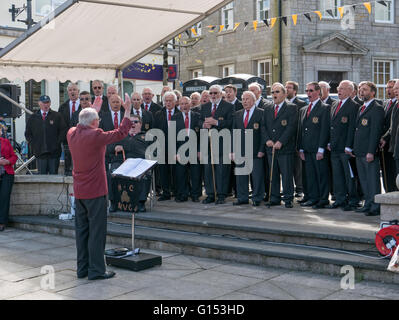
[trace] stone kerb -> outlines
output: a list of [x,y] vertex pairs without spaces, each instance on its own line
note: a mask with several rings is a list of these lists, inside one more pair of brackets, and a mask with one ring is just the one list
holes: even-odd
[[381,217],[380,215],[381,222],[388,222],[394,220],[399,220],[399,192],[389,192],[391,193],[380,194],[375,196],[375,202],[380,204],[381,206]]
[[62,212],[70,212],[70,200],[69,196],[73,191],[73,178],[59,175],[15,175],[15,180],[11,196],[10,215],[45,215],[58,214]]

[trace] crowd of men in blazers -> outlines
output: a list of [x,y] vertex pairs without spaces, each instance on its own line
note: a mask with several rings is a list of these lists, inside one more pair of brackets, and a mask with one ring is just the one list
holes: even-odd
[[[262,87],[256,83],[251,83],[241,97],[242,101],[237,99],[237,88],[233,85],[221,86],[215,85],[200,93],[192,93],[190,97],[182,96],[180,92],[166,87],[162,90],[162,105],[153,102],[154,94],[150,88],[132,94],[132,120],[137,126],[129,141],[135,145],[115,144],[108,147],[105,161],[109,179],[110,212],[117,210],[110,172],[122,162],[120,152],[124,149],[141,149],[135,156],[144,156],[146,147],[145,134],[152,129],[159,129],[164,133],[167,153],[170,121],[176,122],[176,132],[187,130],[186,141],[177,141],[177,151],[194,133],[199,144],[200,130],[220,132],[225,129],[239,132],[241,154],[236,154],[233,148],[228,151],[231,162],[226,162],[226,151],[223,147],[223,138],[219,136],[219,151],[215,160],[212,150],[207,154],[208,160],[204,165],[200,160],[203,155],[198,147],[196,160],[182,163],[178,155],[171,155],[176,160],[170,163],[170,155],[165,155],[166,163],[159,164],[155,171],[159,201],[168,201],[174,197],[176,202],[199,202],[204,193],[203,204],[224,204],[229,196],[235,195],[234,205],[247,205],[260,206],[263,200],[265,205],[292,208],[296,197],[301,206],[316,209],[327,208],[361,212],[368,216],[379,215],[380,209],[373,199],[375,195],[381,193],[381,175],[385,192],[397,191],[395,180],[399,169],[399,103],[399,80],[393,79],[386,84],[386,101],[376,99],[377,86],[368,80],[357,84],[348,80],[341,81],[337,89],[339,98],[335,100],[329,96],[329,85],[325,82],[309,82],[306,86],[307,103],[296,96],[300,86],[296,82],[274,83],[271,87],[271,99],[262,98]],[[51,113],[49,97],[41,97],[39,113],[28,120],[26,136],[34,149],[36,157],[40,160],[49,158],[49,150],[56,149],[55,159],[59,154],[59,149],[48,145],[63,145],[65,153],[65,174],[71,174],[73,166],[65,137],[67,130],[77,124],[79,111],[90,106],[97,110],[101,119],[100,126],[105,132],[118,128],[124,116],[123,100],[118,96],[117,86],[109,86],[104,96],[104,84],[97,80],[92,82],[93,98],[88,91],[79,92],[78,86],[72,82],[68,87],[69,100],[59,107],[60,118],[52,115],[51,122],[45,126],[41,124],[48,120],[43,114],[43,110]],[[235,174],[245,165],[236,161],[238,157],[252,157],[252,171],[246,174]],[[137,211],[145,212],[145,200],[150,187],[146,183]],[[251,143],[253,152],[249,155],[245,154],[246,143]],[[249,141],[244,138],[250,130],[253,138]],[[46,150],[44,154],[35,150]],[[55,124],[60,128],[54,131]]]

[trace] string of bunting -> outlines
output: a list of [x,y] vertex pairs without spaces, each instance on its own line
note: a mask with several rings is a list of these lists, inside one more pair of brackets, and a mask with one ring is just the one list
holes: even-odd
[[[303,16],[312,23],[312,14],[316,14],[321,21],[323,17],[323,12],[315,10],[303,13],[294,14],[286,16],[280,16],[262,20],[265,25],[272,29],[280,18],[286,27],[288,23],[289,18],[296,27],[298,20],[299,16]],[[372,1],[349,5],[336,7],[329,9],[323,11],[333,18],[338,18],[334,15],[334,11],[337,10],[339,14],[340,19],[342,19],[345,12],[345,8],[352,7],[354,11],[357,7],[362,6],[366,8],[369,14],[371,14],[372,7],[372,3],[379,4],[388,7],[387,1]],[[236,31],[242,24],[244,32],[250,24],[252,26],[255,32],[256,31],[261,21],[256,20],[251,22],[236,22],[231,30]],[[228,25],[209,25],[205,27],[208,32],[212,33],[216,32],[219,33],[230,28]],[[190,31],[196,38],[198,35],[197,28],[193,27],[189,30],[186,30],[187,37],[190,37]],[[174,38],[176,42],[181,42],[186,43],[188,42],[182,39],[182,34],[181,34]],[[201,28],[201,23],[198,27]]]

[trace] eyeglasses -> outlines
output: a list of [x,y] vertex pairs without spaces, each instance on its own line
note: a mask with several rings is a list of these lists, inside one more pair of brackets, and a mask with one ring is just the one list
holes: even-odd
[[316,90],[312,89],[309,89],[305,90],[305,92],[314,92]]
[[137,124],[141,122],[138,120],[132,120],[131,122],[135,124]]
[[94,90],[102,89],[102,87],[93,87]]
[[272,91],[271,94],[275,94],[276,93],[277,94],[281,92],[279,91]]
[[219,92],[210,92],[211,95],[215,95],[219,94]]

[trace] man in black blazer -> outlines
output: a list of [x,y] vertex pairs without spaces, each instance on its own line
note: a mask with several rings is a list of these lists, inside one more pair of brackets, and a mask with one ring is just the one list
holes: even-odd
[[154,93],[153,92],[151,88],[144,88],[142,92],[142,101],[143,99],[142,108],[146,111],[151,112],[153,115],[154,116],[157,112],[161,110],[162,108],[161,106],[153,102]]
[[[380,156],[381,167],[382,172],[383,170],[383,179],[385,192],[390,192],[397,191],[396,182],[396,168],[392,150],[390,152],[390,142],[389,140],[383,145],[381,145],[381,153],[384,153],[384,157]],[[386,88],[386,94],[388,99],[384,103],[383,107],[384,107],[385,114],[383,131],[385,137],[385,133],[389,132],[392,117],[393,113],[396,113],[397,107],[396,109],[397,100],[393,89],[396,82],[397,81],[392,79],[388,81]],[[397,127],[397,122],[396,124],[396,129],[393,130],[396,131]],[[393,139],[394,144],[396,139]],[[396,119],[399,117],[396,115]]]
[[169,126],[172,119],[175,114],[180,112],[176,107],[177,98],[174,92],[169,91],[164,94],[163,103],[164,107],[154,114],[154,128],[159,129],[164,133],[165,141],[165,163],[159,164],[160,182],[160,186],[162,190],[162,194],[157,201],[165,201],[171,199],[171,192],[175,187],[175,175],[173,174],[175,170],[175,161],[170,162],[168,151],[168,144]]
[[374,98],[377,92],[377,88],[375,84],[371,82],[363,82],[359,88],[360,94],[364,103],[358,113],[356,120],[356,124],[353,153],[356,157],[357,168],[362,189],[364,194],[365,200],[364,207],[355,211],[362,212],[367,216],[380,215],[380,205],[374,202],[374,195],[381,193],[380,174],[379,157],[378,150],[380,138],[382,134],[385,113],[383,107],[376,102]]
[[145,132],[153,128],[153,122],[154,122],[152,113],[141,108],[142,101],[141,96],[139,93],[135,92],[131,94],[132,106],[132,114],[140,116],[142,126],[142,130]]
[[243,106],[241,101],[237,99],[237,89],[234,85],[230,84],[224,87],[224,91],[226,92],[226,101],[234,105],[235,107],[235,112],[240,110],[243,109]]
[[[204,176],[205,190],[208,197],[202,201],[205,205],[216,201],[216,204],[223,204],[227,195],[230,175],[230,163],[223,163],[229,161],[229,153],[224,155],[223,152],[223,139],[220,135],[219,140],[219,159],[213,159],[214,163],[211,162],[212,158],[210,150],[208,153],[208,159],[205,159],[206,164],[204,166]],[[232,127],[234,106],[226,101],[222,100],[222,88],[218,85],[214,85],[210,87],[210,102],[201,106],[200,121],[200,125],[202,129],[216,129],[218,133],[225,129],[231,132]],[[214,180],[216,185],[216,189],[215,191],[213,182]],[[217,193],[217,201],[215,198],[215,192]],[[214,177],[213,174],[212,165],[214,168]],[[216,139],[214,136],[209,139]],[[218,160],[219,163],[215,163]]]
[[[176,145],[177,156],[176,169],[176,190],[177,188],[176,202],[183,202],[188,200],[188,196],[190,196],[193,202],[199,202],[199,198],[202,194],[201,168],[198,159],[198,154],[200,139],[200,126],[199,122],[200,118],[200,114],[190,110],[191,106],[191,99],[187,97],[183,97],[179,100],[181,112],[174,114],[171,120],[176,121],[177,144]],[[186,151],[185,147],[188,140],[190,148]],[[190,142],[195,142],[195,147]],[[184,145],[185,145],[182,150],[178,150]],[[182,136],[184,140],[178,138]]]
[[[306,180],[305,167],[300,158],[298,153],[295,153],[294,158],[294,171],[295,193],[295,197],[302,197],[302,199],[298,201],[299,203],[306,202],[308,199],[306,188]],[[287,81],[285,84],[286,93],[288,102],[292,103],[292,104],[296,105],[298,119],[297,123],[299,123],[299,111],[302,107],[306,106],[306,102],[298,98],[297,95],[299,88],[299,84],[294,81]],[[297,129],[297,136],[299,131]],[[297,142],[297,137],[296,138],[296,144]]]
[[79,109],[73,113],[69,123],[69,128],[78,126],[79,121],[79,115],[81,111],[82,110],[89,107],[92,107],[91,102],[91,97],[90,93],[86,91],[82,91],[79,95],[79,103],[80,101]]
[[286,97],[286,88],[280,83],[274,83],[272,87],[273,106],[267,106],[264,110],[263,141],[266,146],[266,150],[270,167],[271,167],[274,153],[272,184],[271,197],[268,204],[272,206],[281,204],[280,187],[280,174],[282,178],[283,192],[283,198],[286,208],[293,208],[294,187],[293,183],[294,155],[296,152],[296,141],[297,125],[298,119],[296,106],[285,101]]
[[255,103],[256,107],[264,109],[266,106],[274,104],[272,102],[266,99],[262,96],[262,87],[257,83],[252,83],[248,86],[248,90],[254,93],[256,97],[256,101]]
[[321,89],[321,99],[323,103],[329,105],[331,108],[332,103],[336,100],[330,97],[330,91],[331,87],[330,87],[329,83],[328,83],[324,81],[320,81],[319,84],[319,85]]
[[51,99],[46,95],[44,95],[39,98],[39,103],[40,110],[36,113],[30,116],[27,122],[25,136],[28,143],[29,143],[36,158],[39,174],[58,174],[59,159],[61,154],[61,144],[65,139],[67,127],[61,114],[58,112],[51,110]]
[[[68,84],[67,91],[69,99],[62,104],[59,108],[58,112],[62,115],[65,123],[67,127],[67,131],[69,130],[72,116],[74,112],[80,110],[79,89],[77,84],[71,82]],[[71,156],[67,142],[66,137],[63,142],[64,156],[64,175],[71,176],[72,174],[72,161]]]
[[329,193],[328,165],[325,153],[329,139],[330,119],[329,114],[330,108],[320,101],[320,87],[317,82],[311,82],[306,85],[306,92],[309,98],[310,104],[300,110],[299,140],[298,143],[299,153],[302,160],[305,161],[305,167],[309,198],[307,202],[301,203],[301,206],[312,206],[314,209],[323,208],[330,203],[328,199]]
[[345,80],[340,83],[338,87],[338,94],[339,100],[334,102],[331,107],[330,118],[331,125],[330,130],[330,140],[328,148],[331,152],[331,158],[334,188],[334,194],[337,200],[328,207],[334,209],[340,207],[345,211],[356,210],[359,201],[356,189],[356,183],[351,165],[349,161],[351,157],[346,151],[350,153],[353,149],[353,142],[358,106],[350,97],[354,89],[351,81]]
[[[264,180],[264,172],[263,159],[265,155],[265,149],[262,138],[263,110],[255,107],[256,96],[250,91],[245,91],[242,96],[243,108],[235,112],[233,120],[233,143],[232,147],[233,155],[233,159],[236,163],[235,175],[237,190],[237,200],[232,205],[241,205],[249,203],[249,177],[252,177],[252,202],[253,206],[259,206],[265,195]],[[252,141],[248,141],[252,146],[252,154],[246,155],[245,151],[247,142],[246,139],[249,131],[252,131]],[[240,172],[245,167],[249,166],[248,160],[252,161],[252,170],[250,173]],[[240,135],[236,136],[236,130],[239,130]],[[240,154],[236,153],[240,146]],[[235,140],[237,136],[240,140]]]
[[93,96],[92,101],[93,107],[97,110],[98,114],[101,111],[105,112],[110,110],[109,109],[109,104],[108,97],[103,94],[104,90],[104,85],[102,81],[98,80],[94,80],[92,83],[92,90],[94,94],[94,98]]

